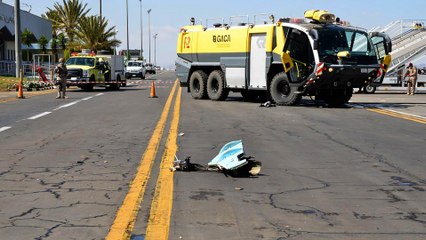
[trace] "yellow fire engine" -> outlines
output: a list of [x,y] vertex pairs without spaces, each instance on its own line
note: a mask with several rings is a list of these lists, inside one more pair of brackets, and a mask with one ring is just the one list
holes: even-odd
[[96,86],[100,86],[109,89],[114,89],[118,90],[122,86],[126,86],[126,79],[124,76],[124,57],[119,55],[99,55],[85,51],[83,53],[73,54],[66,62],[68,71],[67,80],[67,86],[77,86],[84,90],[92,90]]
[[363,29],[344,25],[335,15],[323,10],[311,10],[305,12],[305,19],[282,18],[276,21],[274,15],[270,16],[268,22],[256,23],[256,15],[251,23],[248,17],[245,22],[233,23],[233,17],[227,24],[223,21],[210,27],[195,23],[195,19],[191,18],[191,24],[181,28],[177,42],[176,73],[182,87],[187,87],[194,99],[210,98],[212,100],[223,100],[227,98],[229,91],[240,92],[246,98],[251,99],[261,97],[267,98],[280,105],[293,105],[298,103],[302,96],[313,96],[317,100],[324,100],[331,105],[339,105],[348,102],[352,95],[353,88],[358,88],[366,84],[380,85],[391,60],[389,53],[392,48],[390,37],[382,33],[368,33]]

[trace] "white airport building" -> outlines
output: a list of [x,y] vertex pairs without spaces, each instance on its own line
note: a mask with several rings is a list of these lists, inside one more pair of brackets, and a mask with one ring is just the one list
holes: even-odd
[[[0,0],[0,75],[11,73],[14,74],[15,72],[15,27],[14,10],[14,6],[8,4]],[[21,33],[26,28],[33,33],[38,40],[43,34],[49,41],[52,39],[52,26],[51,22],[47,20],[35,15],[30,13],[29,11],[22,10],[20,11],[21,25]],[[35,51],[39,50],[35,48],[39,45],[35,44],[31,47]],[[22,45],[22,49],[27,49],[30,47]]]

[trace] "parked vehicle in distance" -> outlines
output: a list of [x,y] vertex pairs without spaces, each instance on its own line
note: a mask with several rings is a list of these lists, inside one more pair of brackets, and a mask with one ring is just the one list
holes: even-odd
[[156,70],[155,66],[151,63],[147,63],[146,66],[146,73],[155,74],[156,74]]
[[142,79],[145,79],[146,69],[143,61],[136,60],[132,60],[127,62],[126,70],[126,74],[125,75],[126,79],[130,79],[133,77],[138,77]]

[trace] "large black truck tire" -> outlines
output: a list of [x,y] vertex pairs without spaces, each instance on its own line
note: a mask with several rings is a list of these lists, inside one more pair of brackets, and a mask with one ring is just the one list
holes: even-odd
[[225,86],[225,78],[224,73],[220,70],[215,70],[210,73],[208,78],[207,81],[207,92],[208,96],[211,100],[218,101],[222,101],[224,100],[228,97],[229,91]]
[[269,91],[272,99],[277,105],[284,105],[288,106],[292,105],[296,105],[300,102],[302,97],[300,93],[297,93],[295,88],[292,88],[286,74],[284,72],[280,72],[274,76],[271,82]]
[[191,96],[195,99],[203,99],[207,98],[207,80],[208,76],[205,72],[201,70],[196,70],[198,71],[195,71],[191,74],[189,84]]

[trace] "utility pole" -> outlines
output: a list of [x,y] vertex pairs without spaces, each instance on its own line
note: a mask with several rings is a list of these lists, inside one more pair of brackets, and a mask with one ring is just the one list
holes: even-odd
[[148,12],[148,22],[149,38],[149,63],[153,63],[151,61],[151,32],[150,19],[150,15],[151,9],[150,9],[146,12]]
[[102,0],[100,0],[100,5],[99,3],[100,7],[100,17],[102,20]]
[[20,77],[20,71],[22,63],[21,41],[21,33],[20,4],[20,0],[15,0],[14,12],[15,36],[15,53],[16,73],[16,77]]
[[130,60],[129,53],[130,55],[129,50],[129,28],[128,11],[128,0],[126,0],[126,33],[127,37],[126,35],[127,48],[126,59],[127,61]]
[[156,52],[157,46],[156,42],[158,34],[157,32],[156,35],[155,33],[153,37],[154,39],[154,65],[156,68],[157,64],[157,54]]
[[[116,40],[116,36],[118,32],[118,31],[114,25],[114,40]],[[114,49],[114,55],[117,55],[117,46],[115,46]]]
[[140,1],[140,25],[141,31],[140,29],[141,33],[141,41],[140,54],[140,58],[143,59],[143,13],[142,4],[142,0],[138,0]]

